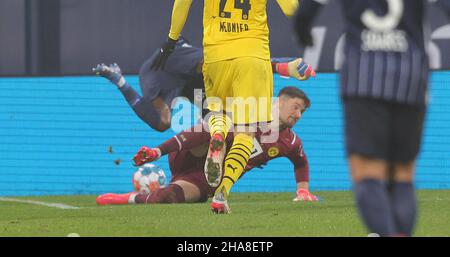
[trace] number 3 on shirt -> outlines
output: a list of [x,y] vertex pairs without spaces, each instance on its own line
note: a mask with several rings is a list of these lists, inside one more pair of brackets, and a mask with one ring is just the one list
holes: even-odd
[[[234,8],[237,9],[241,9],[242,11],[242,20],[248,20],[249,10],[250,12],[251,8],[250,0],[242,0],[244,1],[238,0],[234,0]],[[231,12],[224,11],[226,4],[228,0],[220,0],[219,16],[223,18],[231,18]]]

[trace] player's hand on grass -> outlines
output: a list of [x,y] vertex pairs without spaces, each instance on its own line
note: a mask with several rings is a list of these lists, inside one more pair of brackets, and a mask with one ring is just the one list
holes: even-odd
[[311,65],[307,64],[302,58],[299,58],[295,60],[288,63],[288,68],[289,76],[297,79],[303,81],[316,76],[316,72],[314,70]]
[[151,66],[151,69],[156,71],[160,69],[161,67],[161,70],[164,70],[166,61],[172,52],[174,51],[177,40],[174,40],[169,37],[165,43],[162,46],[159,53],[154,60]]
[[140,166],[146,163],[151,162],[158,160],[161,156],[161,151],[157,148],[150,148],[146,146],[142,146],[137,153],[133,158],[134,164],[136,166]]
[[318,197],[314,195],[307,190],[303,188],[301,188],[296,191],[296,197],[292,200],[295,201],[318,201]]

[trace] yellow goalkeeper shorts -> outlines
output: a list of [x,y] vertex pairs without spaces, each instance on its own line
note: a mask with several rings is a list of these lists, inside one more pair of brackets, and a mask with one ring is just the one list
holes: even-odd
[[205,85],[205,91],[209,110],[217,112],[225,111],[231,115],[235,125],[255,124],[261,122],[268,122],[272,120],[271,106],[273,93],[273,74],[270,61],[253,57],[240,57],[238,58],[210,63],[203,64],[203,73]]

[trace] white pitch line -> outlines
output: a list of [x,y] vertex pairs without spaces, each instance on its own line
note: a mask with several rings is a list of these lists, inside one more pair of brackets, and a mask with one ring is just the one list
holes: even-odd
[[63,209],[81,209],[78,207],[73,206],[57,203],[51,203],[36,201],[30,200],[26,200],[11,198],[0,197],[0,201],[11,202],[25,203],[39,205],[56,208]]

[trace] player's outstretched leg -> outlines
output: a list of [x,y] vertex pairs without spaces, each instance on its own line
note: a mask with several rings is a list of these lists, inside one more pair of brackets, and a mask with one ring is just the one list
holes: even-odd
[[92,69],[95,74],[104,77],[114,84],[119,88],[126,84],[126,82],[121,72],[121,70],[118,64],[114,63],[108,66],[102,63],[103,64],[98,64],[97,66]]
[[119,90],[125,98],[128,103],[133,110],[138,116],[142,120],[147,124],[154,129],[159,131],[163,131],[167,129],[166,125],[161,125],[161,111],[153,106],[152,100],[140,96],[136,90],[134,90],[132,86],[128,84],[122,74],[119,66],[115,63],[108,66],[104,64],[98,64],[93,70],[94,73],[103,77],[104,77],[117,86]]
[[226,142],[225,140],[229,129],[231,125],[231,119],[226,115],[217,113],[212,115],[208,121],[210,130],[211,137],[204,169],[206,178],[208,183],[211,187],[217,187],[221,180],[223,172],[223,162],[226,152]]
[[175,184],[169,184],[168,186],[157,189],[151,193],[139,192],[133,192],[122,194],[109,193],[101,195],[96,198],[96,203],[99,205],[113,205],[136,204],[149,204],[172,203],[183,203],[186,201],[184,192],[183,188],[179,185]]
[[222,175],[222,166],[225,155],[226,145],[224,137],[220,134],[214,134],[211,139],[205,164],[205,175],[207,179],[208,183],[211,187],[216,187],[219,185]]
[[230,213],[230,209],[227,203],[228,196],[232,187],[239,178],[244,171],[250,157],[253,146],[253,137],[246,134],[240,133],[235,136],[232,146],[228,152],[225,161],[224,174],[221,182],[215,193],[211,204],[211,208],[214,213],[224,213],[222,214]]

